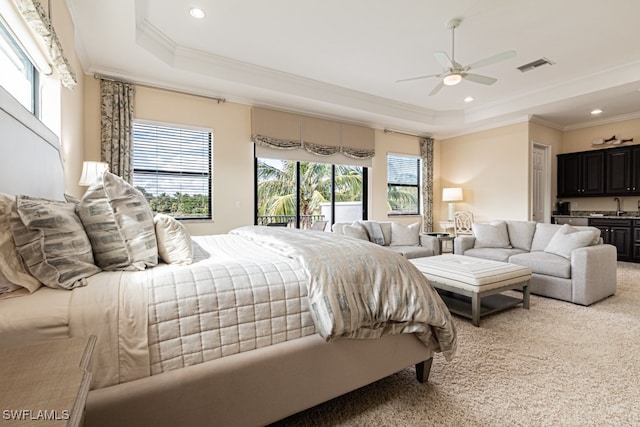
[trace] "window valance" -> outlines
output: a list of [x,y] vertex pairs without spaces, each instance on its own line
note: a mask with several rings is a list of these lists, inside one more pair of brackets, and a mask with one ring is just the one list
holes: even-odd
[[308,152],[321,156],[329,156],[339,153],[354,159],[371,159],[375,154],[375,134],[373,129],[355,125],[261,108],[252,108],[252,141],[260,145],[276,149],[293,149],[302,148]]
[[[34,33],[38,34],[43,40],[49,51],[49,55],[54,67],[58,74],[63,85],[69,89],[73,89],[77,84],[77,78],[69,62],[65,56],[60,42],[55,32],[51,22],[50,9],[49,11],[49,17],[38,0],[15,0],[16,5],[25,22],[30,26]],[[51,0],[49,0],[49,10]]]

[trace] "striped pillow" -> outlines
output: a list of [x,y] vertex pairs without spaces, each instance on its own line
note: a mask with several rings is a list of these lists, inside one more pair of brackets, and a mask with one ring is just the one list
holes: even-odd
[[27,269],[32,275],[45,285],[52,288],[70,289],[86,285],[86,278],[100,271],[94,264],[94,260],[90,243],[81,223],[75,212],[75,205],[67,202],[33,198],[26,196],[18,196],[11,213],[10,222],[13,236],[17,250]]
[[105,270],[142,270],[148,267],[158,265],[158,251],[152,210],[143,194],[121,178],[109,172],[104,172],[102,176],[93,184],[89,188],[78,204],[78,213],[91,242],[96,263],[100,267]]

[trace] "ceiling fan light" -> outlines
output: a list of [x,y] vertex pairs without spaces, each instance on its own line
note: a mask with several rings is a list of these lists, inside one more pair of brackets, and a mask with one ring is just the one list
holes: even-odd
[[453,86],[458,84],[462,81],[462,77],[461,74],[453,73],[455,74],[450,74],[444,77],[443,82],[445,85],[449,86]]

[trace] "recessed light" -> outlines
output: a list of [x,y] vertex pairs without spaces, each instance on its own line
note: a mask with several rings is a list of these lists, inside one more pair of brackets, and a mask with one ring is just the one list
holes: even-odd
[[474,101],[474,97],[470,96],[468,96],[464,98],[464,102],[469,103]]
[[198,8],[193,8],[189,9],[189,14],[193,17],[197,19],[203,19],[206,15],[204,11],[202,9]]
[[597,115],[602,113],[603,111],[602,109],[596,108],[597,109],[593,109],[591,112],[592,115]]

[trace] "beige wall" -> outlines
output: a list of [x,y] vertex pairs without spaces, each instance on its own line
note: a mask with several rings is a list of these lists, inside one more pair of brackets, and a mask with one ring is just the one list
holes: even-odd
[[[567,153],[614,147],[610,145],[591,145],[594,140],[600,138],[606,139],[614,135],[619,138],[624,139],[635,139],[630,143],[625,143],[625,145],[640,144],[640,118],[573,130],[563,132],[562,149],[561,153]],[[616,211],[616,203],[612,197],[594,197],[592,198],[567,198],[562,200],[571,202],[571,206],[572,210],[586,211]],[[621,207],[623,211],[638,211],[638,203],[639,197],[635,196],[633,197],[621,197]]]
[[[438,167],[439,175],[435,181],[439,184],[434,189],[434,199],[441,200],[442,188],[449,187],[462,187],[464,200],[456,203],[456,210],[472,211],[476,221],[487,221],[495,219],[528,219],[530,208],[529,169],[530,157],[530,146],[527,122],[521,123],[438,141]],[[447,203],[440,202],[439,209],[436,213],[435,222],[447,220]]]
[[[56,33],[59,38],[66,56],[76,74],[78,85],[72,90],[68,89],[61,85],[60,101],[61,105],[61,113],[60,138],[65,168],[65,187],[67,192],[75,196],[80,196],[82,191],[78,184],[85,155],[83,142],[84,136],[84,76],[81,65],[75,52],[74,31],[73,24],[65,2],[52,2],[52,12]],[[47,10],[46,2],[43,2],[43,7]]]

